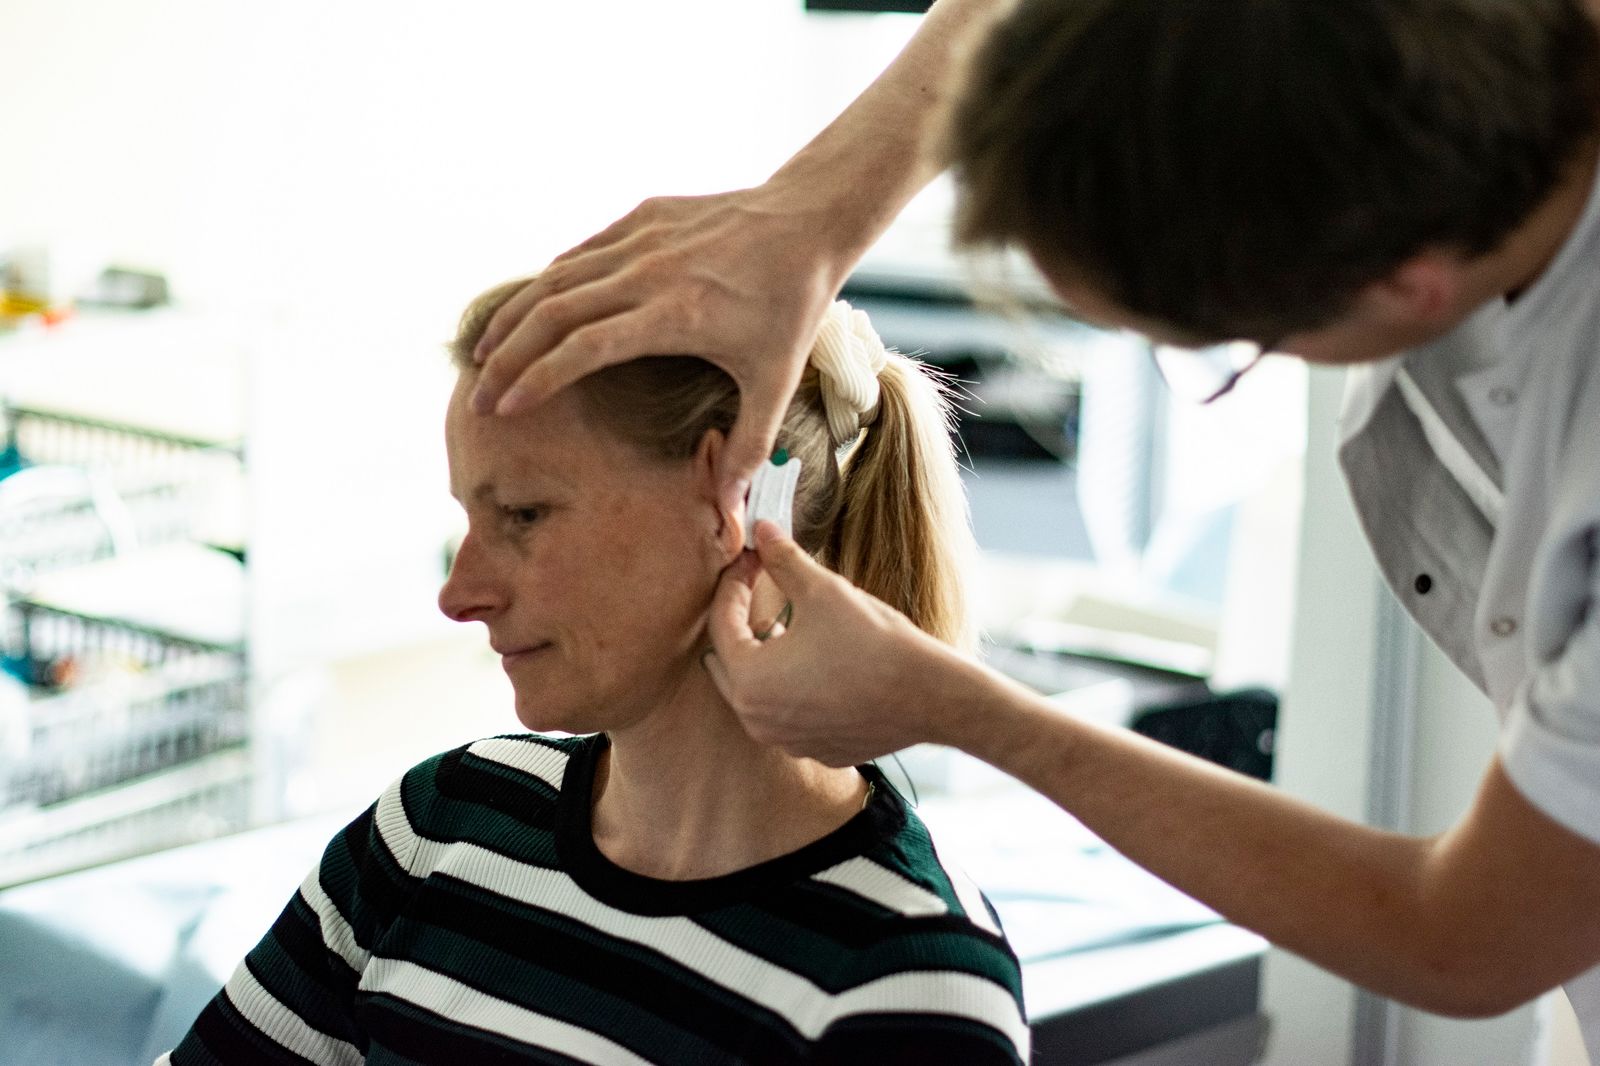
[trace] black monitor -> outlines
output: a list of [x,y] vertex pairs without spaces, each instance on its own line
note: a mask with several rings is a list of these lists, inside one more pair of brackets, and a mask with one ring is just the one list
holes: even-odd
[[934,0],[805,0],[805,10],[818,11],[893,12],[916,13],[926,13]]

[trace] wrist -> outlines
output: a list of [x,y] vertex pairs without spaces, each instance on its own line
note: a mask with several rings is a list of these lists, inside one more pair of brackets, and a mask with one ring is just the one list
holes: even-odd
[[785,216],[784,229],[791,235],[787,253],[803,255],[830,295],[838,291],[856,265],[889,226],[907,201],[879,195],[853,176],[815,164],[801,162],[797,159],[751,191],[750,208],[759,213]]
[[1055,761],[1068,754],[1062,745],[1076,746],[1068,721],[1038,693],[974,660],[961,658],[957,669],[951,673],[946,695],[939,703],[941,710],[935,729],[939,736],[937,742],[960,750],[1019,779],[1030,779],[1037,760]]
[[831,257],[840,283],[911,201],[937,174],[939,168],[928,161],[922,131],[932,116],[915,113],[897,117],[898,134],[889,134],[884,127],[863,128],[847,113],[780,167],[760,188],[773,194],[774,201],[805,213],[810,239]]
[[897,682],[897,690],[905,710],[904,720],[916,722],[917,740],[971,752],[982,745],[984,714],[982,708],[987,701],[985,690],[989,680],[985,669],[969,656],[919,630],[909,627],[915,645],[896,657],[902,668]]

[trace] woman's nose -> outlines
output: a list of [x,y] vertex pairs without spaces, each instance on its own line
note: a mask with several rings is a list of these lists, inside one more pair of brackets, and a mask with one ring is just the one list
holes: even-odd
[[503,606],[503,598],[474,538],[470,532],[463,539],[452,563],[451,569],[439,593],[438,602],[441,612],[454,621],[466,622],[483,620]]

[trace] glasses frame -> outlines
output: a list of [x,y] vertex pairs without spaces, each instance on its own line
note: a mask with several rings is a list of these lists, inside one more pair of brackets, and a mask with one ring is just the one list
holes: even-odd
[[1182,396],[1184,392],[1183,388],[1176,387],[1162,364],[1161,351],[1178,354],[1198,355],[1205,352],[1247,344],[1254,349],[1252,354],[1227,373],[1216,388],[1192,399],[1195,404],[1202,406],[1211,404],[1232,392],[1243,377],[1278,347],[1281,341],[1275,340],[1266,344],[1243,340],[1234,341],[1202,348],[1186,349],[1179,346],[1158,344],[1145,338],[1146,350],[1157,373],[1170,392]]

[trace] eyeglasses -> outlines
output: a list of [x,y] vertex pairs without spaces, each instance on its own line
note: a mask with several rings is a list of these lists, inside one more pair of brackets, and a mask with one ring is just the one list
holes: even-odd
[[1264,345],[1253,341],[1240,340],[1199,348],[1194,348],[1146,342],[1157,371],[1172,392],[1186,400],[1203,405],[1214,402],[1233,390],[1241,378],[1277,346],[1279,341]]

